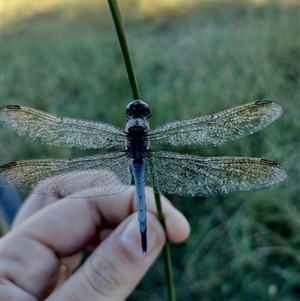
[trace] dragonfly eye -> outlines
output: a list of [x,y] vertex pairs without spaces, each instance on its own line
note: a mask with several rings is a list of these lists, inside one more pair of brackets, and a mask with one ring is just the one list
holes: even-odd
[[134,101],[129,103],[126,108],[126,112],[127,118],[146,118],[146,119],[150,118],[152,114],[151,113],[149,107],[146,103],[141,100],[136,100]]

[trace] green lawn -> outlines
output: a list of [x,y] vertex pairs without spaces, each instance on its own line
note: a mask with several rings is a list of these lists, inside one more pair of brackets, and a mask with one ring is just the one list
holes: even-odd
[[[127,6],[125,20],[128,37],[143,99],[150,105],[152,111],[151,126],[177,119],[189,118],[211,113],[259,99],[271,99],[281,104],[285,111],[284,115],[265,130],[222,147],[201,149],[192,152],[201,156],[242,156],[267,158],[278,162],[286,168],[289,178],[278,186],[258,191],[205,198],[186,198],[170,196],[171,201],[189,218],[192,229],[191,236],[187,242],[172,248],[176,287],[179,300],[242,300],[283,301],[300,300],[300,263],[299,140],[299,70],[300,66],[299,23],[299,6],[278,4],[255,5],[241,1],[233,2],[215,1],[210,5],[205,1],[200,1],[191,9],[167,9],[158,14],[134,13]],[[102,121],[124,128],[125,122],[125,108],[131,97],[125,69],[107,5],[93,0],[69,7],[68,5],[55,6],[4,22],[2,29],[2,74],[1,105],[18,104],[33,107],[64,116]],[[23,159],[80,156],[90,152],[51,149],[18,137],[5,129],[1,128],[1,163]],[[160,258],[128,300],[167,300],[167,290],[164,275],[163,263]],[[124,0],[123,7],[136,1]]]

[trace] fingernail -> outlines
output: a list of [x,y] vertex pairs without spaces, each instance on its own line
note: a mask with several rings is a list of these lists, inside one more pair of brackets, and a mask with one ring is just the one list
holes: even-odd
[[147,244],[148,245],[147,249],[147,253],[143,253],[141,243],[141,236],[137,216],[134,216],[127,225],[123,231],[121,235],[120,240],[130,253],[138,257],[143,257],[149,253],[153,250],[157,243],[158,236],[157,235],[155,227],[151,226],[151,223],[148,223]]

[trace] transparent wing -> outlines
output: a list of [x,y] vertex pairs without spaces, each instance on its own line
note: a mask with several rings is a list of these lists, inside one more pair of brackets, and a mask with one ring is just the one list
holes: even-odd
[[156,127],[149,131],[149,137],[153,146],[165,145],[174,147],[191,146],[189,147],[202,146],[216,146],[239,139],[240,138],[258,131],[267,126],[282,115],[283,111],[282,107],[273,101],[262,100],[229,109],[213,115],[203,116],[198,118],[172,122]]
[[[147,185],[152,186],[156,186],[153,190],[168,194],[199,196],[207,196],[223,194],[238,191],[247,191],[271,186],[277,184],[287,178],[287,173],[280,165],[272,161],[257,158],[227,157],[201,157],[165,152],[155,152],[148,158],[147,169]],[[153,185],[149,164],[155,164],[157,182],[158,186]]]
[[105,149],[112,148],[125,148],[125,133],[120,129],[108,124],[97,122],[64,117],[60,117],[35,109],[13,105],[9,105],[0,109],[0,123],[4,126],[21,136],[34,140],[42,144],[54,147],[84,149],[97,149],[101,148]]
[[127,189],[131,182],[131,174],[129,162],[125,152],[115,152],[107,154],[102,154],[72,159],[59,159],[33,160],[13,162],[0,166],[0,181],[1,185],[27,191],[34,189],[36,193],[41,193],[51,195],[61,195],[63,196],[73,194],[79,196],[80,191],[84,190],[82,194],[85,196],[107,195],[119,193]]

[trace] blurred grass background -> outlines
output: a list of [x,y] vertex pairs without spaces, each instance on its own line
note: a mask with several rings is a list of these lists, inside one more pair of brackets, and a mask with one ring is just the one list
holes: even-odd
[[[142,95],[154,114],[150,121],[152,126],[169,121],[214,113],[237,105],[264,98],[275,100],[284,107],[285,114],[265,130],[222,147],[201,149],[193,152],[201,156],[242,156],[263,157],[277,161],[287,169],[290,178],[278,186],[258,191],[205,198],[186,198],[170,196],[171,201],[189,218],[192,229],[191,237],[183,244],[172,247],[172,252],[178,300],[300,300],[300,217],[299,188],[299,72],[300,65],[299,34],[299,1],[207,1],[195,0],[157,1],[119,0]],[[46,0],[37,2],[33,0],[7,0],[2,3],[2,40],[1,105],[18,104],[33,107],[64,116],[102,121],[124,128],[125,122],[124,108],[132,98],[118,43],[106,1],[102,0]],[[18,137],[1,127],[1,164],[20,159],[82,156],[89,152],[51,149]],[[163,263],[161,257],[128,300],[167,300]]]

